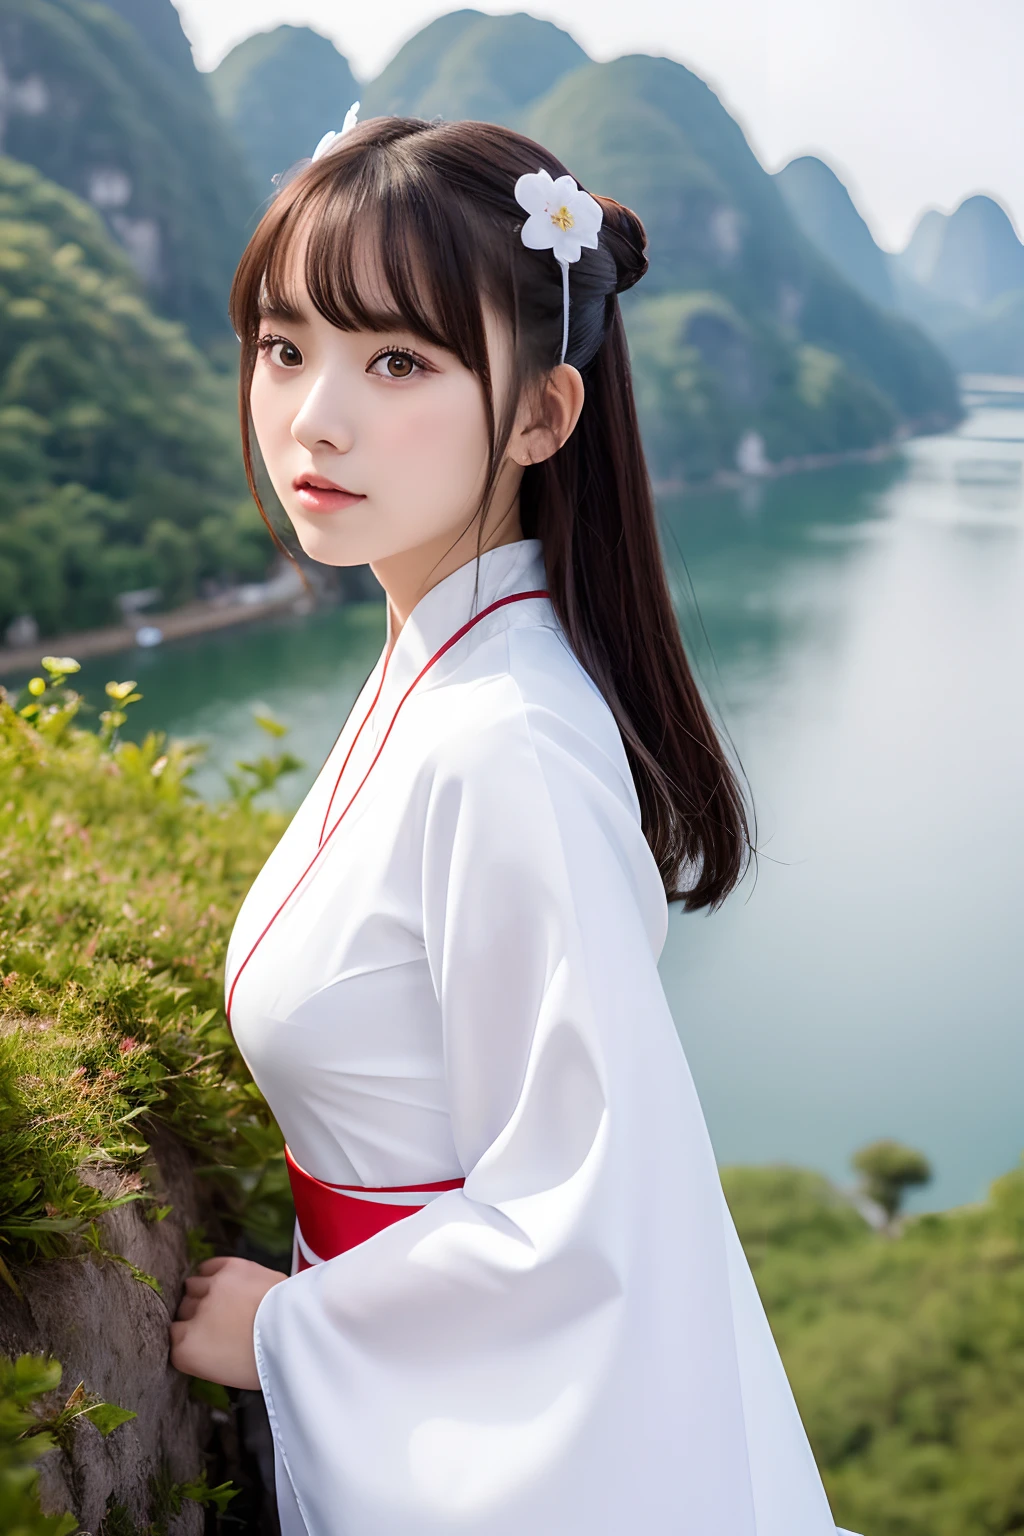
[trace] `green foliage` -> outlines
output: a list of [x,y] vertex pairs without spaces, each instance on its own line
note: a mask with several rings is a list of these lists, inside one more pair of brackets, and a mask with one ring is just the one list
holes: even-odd
[[239,1491],[229,1481],[211,1488],[205,1469],[197,1478],[175,1482],[166,1471],[151,1480],[150,1488],[152,1521],[138,1536],[167,1536],[169,1522],[181,1515],[185,1502],[190,1501],[223,1514]]
[[1024,1521],[1024,1207],[1024,1167],[996,1182],[985,1205],[907,1220],[897,1238],[874,1231],[820,1178],[790,1169],[732,1169],[723,1174],[727,1194],[829,1492],[837,1524],[870,1536],[1011,1536]]
[[231,1410],[231,1401],[226,1388],[222,1385],[193,1377],[190,1382],[189,1395],[192,1400],[226,1413]]
[[141,745],[81,729],[75,720],[82,703],[72,689],[50,683],[27,703],[40,706],[29,719],[0,703],[0,1103],[5,1132],[0,1149],[0,1273],[17,1285],[17,1265],[86,1244],[104,1256],[95,1221],[115,1201],[90,1183],[89,1170],[100,1165],[123,1170],[121,1200],[145,1198],[146,1124],[156,1115],[200,1154],[226,1211],[245,1223],[248,1197],[254,1199],[254,1226],[265,1246],[288,1247],[288,1202],[278,1174],[280,1135],[235,1049],[223,1018],[222,969],[228,928],[241,897],[282,828],[282,818],[253,808],[251,795],[242,803],[212,808],[189,794],[187,779],[195,758],[185,747],[151,733]]
[[223,1514],[239,1491],[231,1483],[227,1482],[211,1487],[204,1472],[200,1477],[174,1485],[170,1500],[170,1512],[175,1515],[180,1514],[184,1501],[189,1500]]
[[186,323],[197,338],[230,337],[224,299],[257,202],[237,148],[214,109],[205,80],[196,69],[170,0],[116,0],[113,6],[82,0],[7,0],[0,15],[0,48],[8,84],[4,151],[102,210],[111,236],[129,252],[155,306],[168,316]]
[[864,1192],[884,1213],[890,1224],[899,1212],[905,1191],[909,1188],[926,1184],[932,1179],[932,1168],[923,1154],[892,1139],[880,1139],[858,1150],[853,1157],[853,1166],[862,1178]]
[[730,301],[712,291],[667,294],[636,301],[628,307],[627,320],[638,405],[649,454],[665,478],[693,484],[734,466],[735,448],[742,434],[753,429],[763,437],[768,458],[776,463],[807,454],[834,455],[889,439],[899,422],[896,410],[874,385],[850,370],[836,355],[808,345],[796,345],[779,327],[763,321],[747,321]]
[[211,1488],[205,1470],[195,1479],[175,1482],[166,1469],[150,1480],[149,1491],[150,1500],[149,1517],[141,1528],[127,1508],[111,1495],[100,1529],[99,1536],[167,1536],[173,1523],[183,1512],[186,1501],[191,1501],[214,1511],[219,1515],[224,1513],[239,1491],[230,1481]]
[[[241,772],[237,775],[226,775],[229,790],[235,802],[248,808],[256,796],[273,791],[282,777],[302,769],[305,764],[287,750],[273,754],[263,754],[251,761],[238,760],[235,765]],[[254,718],[258,726],[274,740],[281,740],[287,733],[289,728],[267,714],[254,711]]]
[[91,209],[29,168],[0,157],[0,567],[0,630],[16,613],[33,613],[44,633],[116,619],[113,596],[120,591],[155,585],[169,607],[194,596],[200,578],[254,579],[264,574],[273,549],[248,498],[237,438],[233,384],[217,376],[178,326],[156,317],[139,295],[136,279]]
[[68,1536],[77,1529],[78,1522],[72,1514],[49,1516],[41,1514],[38,1501],[36,1461],[55,1444],[53,1437],[45,1431],[36,1408],[41,1399],[53,1393],[60,1383],[62,1369],[58,1362],[23,1354],[14,1361],[0,1355],[0,1527],[7,1536]]
[[[105,1401],[85,1390],[84,1382],[80,1382],[63,1405],[48,1413],[37,1410],[32,1426],[24,1433],[28,1435],[45,1434],[52,1437],[52,1441],[63,1449],[68,1450],[71,1444],[71,1432],[79,1419],[87,1419],[105,1439],[124,1423],[137,1417],[135,1412]],[[25,1360],[31,1357],[20,1357]]]
[[870,1232],[862,1216],[822,1175],[800,1168],[783,1165],[758,1168],[726,1167],[721,1170],[722,1185],[749,1262],[754,1265],[779,1252],[818,1255],[840,1245],[863,1239]]
[[[637,55],[584,67],[562,77],[531,110],[525,129],[555,151],[588,186],[626,202],[643,217],[650,240],[652,267],[643,285],[646,292],[711,291],[726,297],[748,324],[788,332],[791,342],[808,344],[834,355],[885,405],[875,412],[876,430],[897,417],[954,420],[959,412],[954,377],[941,355],[915,328],[875,308],[832,268],[799,230],[774,181],[758,163],[741,130],[709,87],[688,69],[670,60]],[[793,437],[813,423],[806,411]],[[797,451],[822,451],[809,443]]]

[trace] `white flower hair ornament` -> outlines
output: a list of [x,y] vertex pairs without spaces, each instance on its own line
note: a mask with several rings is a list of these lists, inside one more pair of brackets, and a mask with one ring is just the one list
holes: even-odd
[[324,155],[337,140],[356,126],[361,103],[357,100],[349,109],[345,117],[340,131],[331,130],[324,134],[317,144],[311,157],[311,161],[316,161]]
[[583,247],[596,249],[603,216],[601,205],[568,175],[553,179],[547,170],[519,176],[514,189],[515,199],[528,215],[520,231],[523,244],[531,250],[551,249],[562,270],[563,284],[563,331],[560,361],[564,363],[568,342],[569,314],[569,264],[580,260]]

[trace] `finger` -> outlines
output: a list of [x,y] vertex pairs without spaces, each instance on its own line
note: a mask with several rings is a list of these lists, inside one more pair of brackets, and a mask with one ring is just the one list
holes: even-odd
[[199,1309],[200,1301],[196,1298],[189,1296],[182,1299],[177,1312],[177,1321],[187,1321],[194,1317]]
[[232,1263],[231,1256],[222,1255],[205,1261],[199,1265],[197,1272],[198,1276],[209,1276],[215,1274],[226,1265]]
[[170,1349],[169,1356],[171,1367],[187,1375],[194,1374],[193,1367],[194,1363],[189,1345],[188,1324],[173,1323],[170,1328]]
[[187,1295],[198,1298],[205,1295],[210,1291],[212,1283],[211,1277],[190,1276],[186,1279],[184,1288]]

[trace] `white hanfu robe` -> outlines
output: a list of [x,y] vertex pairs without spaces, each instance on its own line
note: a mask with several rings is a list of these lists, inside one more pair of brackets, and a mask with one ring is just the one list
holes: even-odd
[[[666,895],[646,839],[622,740],[606,703],[574,657],[546,597],[513,603],[489,615],[449,650],[409,695],[369,776],[321,856],[248,959],[233,997],[233,1031],[299,1165],[324,1182],[379,1187],[466,1180],[357,1247],[287,1278],[264,1297],[255,1324],[256,1359],[276,1442],[279,1502],[284,1536],[834,1536],[834,1522],[779,1358],[722,1195],[708,1134],[656,967],[667,929]],[[334,821],[374,757],[408,686],[446,639],[495,598],[546,586],[539,540],[498,547],[447,576],[418,603],[397,637],[377,699],[330,805]],[[317,849],[340,766],[382,679],[387,645],[324,769],[246,898],[228,950],[228,984]]]

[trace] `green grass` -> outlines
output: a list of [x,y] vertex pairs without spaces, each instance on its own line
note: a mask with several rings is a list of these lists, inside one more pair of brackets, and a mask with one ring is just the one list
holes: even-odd
[[223,1014],[222,975],[226,940],[241,897],[282,830],[282,817],[256,809],[244,793],[227,805],[209,806],[189,793],[189,751],[152,733],[141,745],[116,741],[115,711],[98,734],[77,724],[78,699],[65,688],[48,689],[33,720],[0,703],[0,1109],[6,1131],[0,1143],[0,1273],[17,1285],[16,1266],[98,1239],[95,1219],[111,1202],[81,1177],[100,1163],[136,1176],[126,1198],[146,1199],[147,1126],[158,1118],[215,1171],[212,1186],[226,1207],[273,1247],[285,1243],[286,1203],[265,1205],[265,1190],[282,1187],[279,1135],[228,1034]]

